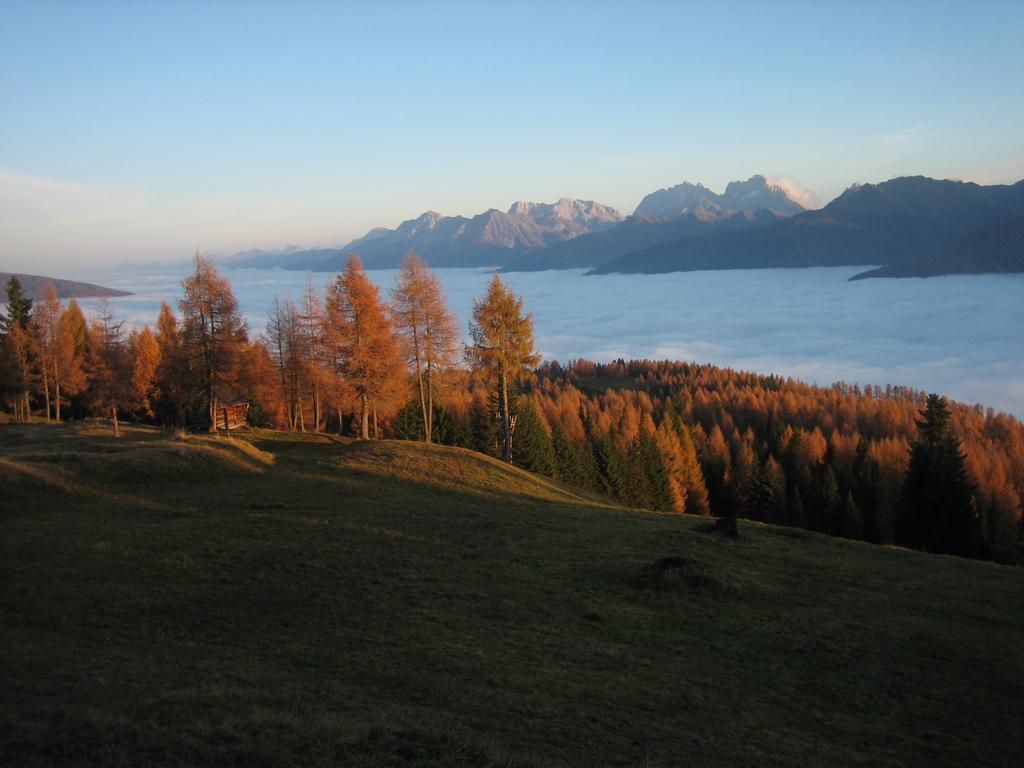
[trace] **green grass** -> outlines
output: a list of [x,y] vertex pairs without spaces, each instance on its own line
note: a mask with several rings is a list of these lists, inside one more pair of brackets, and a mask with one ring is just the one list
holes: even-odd
[[[8,426],[0,430],[0,758],[3,765],[220,766],[541,766],[1024,765],[1024,572],[987,563],[926,555],[745,522],[737,542],[700,532],[701,520],[634,512],[465,451],[395,442],[366,443],[256,431],[236,438],[176,437],[151,429],[128,428],[118,441],[96,424],[70,427]],[[637,573],[655,560],[672,554],[690,558],[706,578],[665,591],[636,588]]]

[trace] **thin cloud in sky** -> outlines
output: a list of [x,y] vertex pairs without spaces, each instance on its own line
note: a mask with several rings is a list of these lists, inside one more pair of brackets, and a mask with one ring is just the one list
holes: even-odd
[[819,195],[795,179],[784,176],[768,176],[767,179],[770,184],[779,186],[786,192],[787,196],[807,209],[818,209],[824,205]]

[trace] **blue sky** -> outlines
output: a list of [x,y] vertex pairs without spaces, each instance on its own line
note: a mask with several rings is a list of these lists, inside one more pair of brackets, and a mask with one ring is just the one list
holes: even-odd
[[427,209],[468,215],[520,199],[548,201],[564,196],[595,199],[630,213],[644,193],[689,179],[719,190],[729,181],[759,173],[796,179],[825,203],[850,184],[915,173],[993,183],[1024,178],[1024,3],[650,3],[161,3],[5,2],[0,12],[0,268],[182,258],[198,247],[216,254],[251,247],[338,245],[376,225],[392,226]]

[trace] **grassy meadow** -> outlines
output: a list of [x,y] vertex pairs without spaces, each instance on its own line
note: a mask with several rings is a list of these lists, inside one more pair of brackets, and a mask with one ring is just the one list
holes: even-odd
[[[637,512],[461,449],[253,431],[221,439],[128,426],[117,440],[102,421],[67,426],[0,426],[0,763],[12,766],[597,766],[970,766],[1024,765],[1024,570],[834,539],[799,530],[742,522],[738,541],[704,533],[704,520]],[[669,555],[687,558],[685,571],[655,589],[637,582],[643,568]]]

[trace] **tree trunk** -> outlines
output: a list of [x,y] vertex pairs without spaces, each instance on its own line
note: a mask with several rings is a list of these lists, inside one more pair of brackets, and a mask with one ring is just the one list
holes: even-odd
[[505,373],[500,374],[501,413],[503,434],[503,461],[510,463],[512,462],[512,438],[511,421],[509,411],[508,382]]
[[42,368],[43,372],[44,395],[46,412],[46,420],[47,424],[51,424],[51,408],[50,387],[48,371],[45,361]]
[[369,408],[367,396],[364,394],[360,396],[361,408],[361,438],[365,440],[369,440]]
[[319,433],[321,420],[321,401],[318,386],[314,380],[312,397],[313,417],[314,423],[313,430],[315,433]]
[[426,411],[427,439],[427,443],[431,443],[433,439],[433,409],[432,386],[432,377],[428,366],[428,373],[426,383],[427,396]]
[[211,420],[210,432],[217,432],[217,400],[214,380],[211,375],[209,382],[209,413]]
[[380,438],[377,409],[374,403],[372,409],[372,418],[374,439],[380,439]]
[[420,353],[419,336],[414,316],[412,329],[413,331],[413,342],[414,362],[416,370],[417,384],[423,422],[424,436],[425,442],[429,444],[432,438],[431,431],[430,413],[428,407]]
[[424,429],[424,439],[427,444],[431,443],[431,432],[430,415],[427,403],[423,377],[418,360],[416,361],[417,370],[417,383]]
[[56,357],[55,355],[53,362],[53,378],[55,394],[54,409],[55,407],[55,421],[59,424],[61,421],[60,404],[61,406],[60,379]]
[[116,404],[111,406],[112,410],[113,429],[115,437],[120,437],[118,415],[118,410]]
[[426,395],[425,422],[427,429],[427,442],[431,443],[433,439],[433,376],[432,357],[428,348],[426,363],[426,377],[425,381]]

